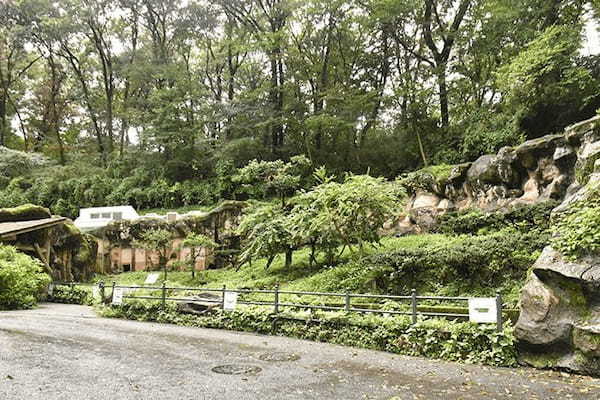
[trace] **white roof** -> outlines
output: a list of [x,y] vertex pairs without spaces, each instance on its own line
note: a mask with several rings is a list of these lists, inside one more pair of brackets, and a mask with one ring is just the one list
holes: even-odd
[[138,215],[136,211],[132,206],[127,205],[125,206],[112,206],[100,207],[84,208],[80,209],[80,216],[97,212],[120,212]]
[[112,206],[108,207],[102,207],[84,208],[80,210],[80,216],[73,222],[81,231],[89,231],[104,227],[109,223],[115,220],[131,220],[139,218],[138,214],[132,206]]

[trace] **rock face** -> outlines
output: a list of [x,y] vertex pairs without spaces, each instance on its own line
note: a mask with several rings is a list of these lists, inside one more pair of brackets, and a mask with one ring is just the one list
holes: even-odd
[[[519,341],[520,359],[524,363],[543,368],[563,368],[578,372],[594,375],[600,375],[600,257],[589,256],[571,262],[549,245],[537,260],[521,293],[520,302],[520,316],[514,331]],[[570,205],[577,201],[586,201],[590,193],[590,189],[600,184],[600,173],[597,162],[596,171],[588,176],[581,175],[573,184],[563,203],[554,210],[555,217],[568,210]],[[591,135],[585,140],[600,140]],[[583,187],[579,179],[584,180],[587,184]]]
[[[51,274],[54,279],[60,281],[87,280],[96,272],[95,265],[97,246],[92,236],[82,233],[70,220],[62,224],[45,229],[22,234],[16,239],[6,243],[14,246],[20,251],[37,258],[41,258],[35,246],[48,242],[50,247],[50,257],[48,261],[50,268],[47,272]],[[0,209],[0,222],[10,222],[36,220],[48,218],[52,216],[48,209],[38,206],[27,204],[19,207]]]
[[594,163],[600,158],[600,142],[595,139],[595,130],[600,122],[599,116],[567,128],[563,134],[550,135],[527,141],[516,147],[504,147],[496,155],[485,155],[471,163],[466,163],[448,167],[450,171],[439,176],[425,169],[411,174],[405,178],[405,184],[411,195],[404,214],[406,218],[397,226],[399,233],[420,232],[426,231],[434,227],[436,216],[451,211],[472,208],[477,208],[487,211],[497,211],[519,204],[530,204],[550,200],[561,201],[584,184],[592,171]]
[[[413,173],[406,177],[404,183],[411,193],[404,218],[397,228],[402,233],[427,231],[435,225],[437,216],[456,209],[477,208],[487,211],[495,211],[519,204],[530,204],[552,199],[561,202],[552,212],[552,220],[558,218],[576,203],[587,202],[600,185],[600,116],[566,128],[564,134],[550,135],[528,141],[514,148],[503,148],[495,155],[485,155],[473,162],[452,167],[449,174],[436,175],[425,170]],[[521,292],[519,318],[515,328],[521,362],[541,368],[562,368],[582,373],[600,376],[600,255],[571,261],[548,245],[535,263]]]

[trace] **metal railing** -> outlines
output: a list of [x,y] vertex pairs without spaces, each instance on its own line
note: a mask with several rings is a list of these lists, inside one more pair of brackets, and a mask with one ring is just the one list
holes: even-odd
[[[53,283],[54,286],[78,286],[97,287],[102,300],[112,303],[114,299],[115,289],[123,289],[122,299],[158,300],[164,308],[167,301],[192,303],[196,302],[211,303],[217,304],[224,308],[225,304],[225,294],[228,292],[240,295],[249,295],[256,294],[272,296],[272,301],[238,299],[236,303],[242,305],[249,305],[268,306],[273,308],[273,313],[276,317],[283,308],[291,308],[317,310],[411,316],[411,324],[416,324],[418,317],[469,318],[469,313],[424,311],[434,309],[438,306],[427,305],[422,302],[428,301],[437,303],[450,302],[468,302],[473,297],[421,296],[413,288],[410,295],[379,295],[373,294],[322,292],[311,292],[287,290],[281,290],[278,284],[272,289],[229,289],[224,285],[220,288],[196,287],[175,287],[167,286],[165,282],[160,286],[117,285],[115,281],[110,285],[111,291],[110,297],[106,296],[106,286],[104,282],[89,284],[71,282]],[[282,297],[288,297],[293,295],[304,297],[314,297],[339,299],[338,303],[329,303],[317,304],[282,301]],[[498,331],[503,331],[503,311],[507,310],[503,303],[501,294],[497,291],[495,296],[496,314],[495,323]],[[373,301],[392,301],[400,305],[405,304],[405,309],[390,309],[380,308],[385,304],[375,303],[353,302],[359,299],[367,299]],[[199,298],[178,296],[176,292],[199,293],[216,293],[216,296]],[[136,295],[135,291],[141,290],[158,293],[158,295]]]

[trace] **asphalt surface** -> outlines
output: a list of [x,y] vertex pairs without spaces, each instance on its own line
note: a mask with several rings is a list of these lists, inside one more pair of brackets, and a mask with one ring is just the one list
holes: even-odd
[[[561,373],[520,368],[516,369],[493,368],[408,357],[379,352],[285,338],[207,329],[190,328],[96,317],[89,307],[43,303],[37,310],[0,312],[0,400],[109,399],[150,399],[154,400],[207,399],[230,400],[249,399],[600,399],[600,380]],[[233,365],[222,369],[249,374],[226,375],[214,372],[213,368]],[[268,361],[288,357],[290,361]]]

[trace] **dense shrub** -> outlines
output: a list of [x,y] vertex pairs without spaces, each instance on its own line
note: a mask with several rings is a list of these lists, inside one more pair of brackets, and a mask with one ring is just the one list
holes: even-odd
[[63,285],[55,287],[52,294],[49,298],[50,301],[58,303],[88,305],[92,303],[92,297],[91,292],[79,286],[61,286]]
[[477,209],[454,212],[442,215],[438,219],[438,224],[435,230],[440,233],[451,234],[471,234],[479,232],[492,231],[508,227],[512,227],[522,231],[528,231],[532,229],[545,230],[549,228],[550,224],[550,216],[553,209],[557,206],[558,202],[554,201],[548,201],[529,205],[518,205],[506,210],[487,213]]
[[506,326],[503,332],[497,332],[494,326],[433,320],[423,320],[412,326],[407,317],[388,317],[373,315],[361,315],[341,313],[318,313],[309,318],[307,313],[279,315],[275,320],[268,310],[249,307],[231,312],[218,311],[204,316],[187,315],[178,313],[175,305],[169,303],[163,311],[158,303],[136,302],[100,309],[103,316],[176,324],[186,326],[224,329],[281,335],[303,339],[387,351],[395,353],[501,366],[516,366],[516,350],[512,327]]
[[14,247],[9,246],[0,245],[0,309],[10,309],[31,308],[36,304],[37,298],[41,291],[50,281],[50,277],[43,272],[42,266],[39,261],[17,251]]
[[552,226],[552,230],[555,235],[552,241],[553,247],[572,260],[588,255],[596,255],[600,254],[600,188],[596,188],[591,191],[588,199],[572,204],[566,212],[557,218],[556,223]]
[[422,190],[433,192],[443,192],[443,188],[450,177],[454,166],[446,164],[441,164],[423,168],[419,170],[403,174],[397,178],[396,182],[408,192],[413,193]]
[[51,163],[50,161],[42,155],[37,153],[28,153],[10,149],[0,146],[0,176],[9,177],[15,177],[29,172],[35,169],[43,167]]
[[402,249],[373,254],[357,260],[355,268],[349,268],[353,273],[339,282],[349,290],[365,291],[376,290],[401,294],[406,294],[413,288],[417,288],[421,293],[434,291],[439,287],[444,287],[448,290],[454,287],[458,296],[463,289],[456,286],[459,284],[473,291],[479,288],[488,288],[488,295],[493,294],[493,288],[498,288],[502,283],[519,281],[525,278],[526,272],[536,259],[539,252],[549,242],[549,234],[532,231],[523,233],[512,229],[508,229],[495,233],[482,236],[462,236],[454,240],[432,243],[418,248]]

